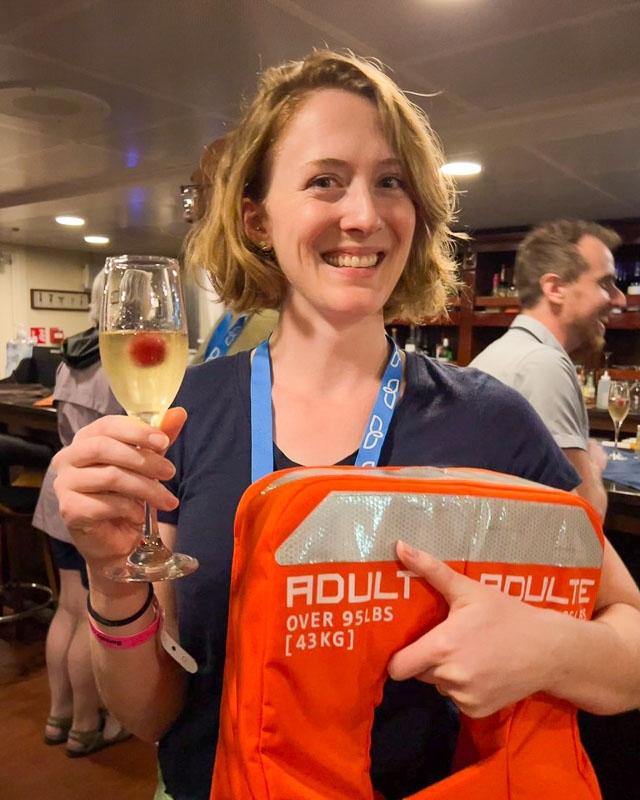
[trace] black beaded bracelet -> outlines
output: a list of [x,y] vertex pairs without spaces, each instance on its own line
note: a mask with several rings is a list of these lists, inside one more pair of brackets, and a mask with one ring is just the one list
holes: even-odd
[[141,618],[150,606],[154,597],[153,583],[148,583],[148,594],[144,604],[141,609],[129,617],[119,620],[111,620],[103,617],[94,610],[91,604],[89,594],[87,597],[87,608],[89,616],[95,621],[106,627],[120,627],[132,623]]

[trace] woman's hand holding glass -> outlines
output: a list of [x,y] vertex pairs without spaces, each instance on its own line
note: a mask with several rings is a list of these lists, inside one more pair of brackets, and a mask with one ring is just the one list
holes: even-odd
[[126,416],[106,416],[79,430],[71,444],[56,455],[53,462],[57,474],[55,489],[59,500],[61,513],[76,545],[86,560],[93,574],[102,574],[121,567],[130,552],[140,540],[140,530],[145,521],[145,503],[164,511],[173,510],[179,502],[161,482],[174,476],[174,467],[163,455],[178,435],[186,418],[185,410],[177,408],[167,411],[158,430]]

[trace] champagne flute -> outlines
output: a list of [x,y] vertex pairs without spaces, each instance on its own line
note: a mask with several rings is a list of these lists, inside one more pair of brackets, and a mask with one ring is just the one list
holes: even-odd
[[614,450],[610,457],[611,460],[627,460],[627,457],[620,453],[618,446],[619,434],[621,426],[629,411],[630,397],[628,384],[623,381],[611,381],[608,398],[608,410],[614,424],[614,429],[615,439]]
[[[164,257],[124,255],[107,259],[105,269],[106,276],[99,334],[101,361],[115,397],[129,415],[157,428],[178,390],[187,367],[188,343],[184,302],[181,288],[178,261]],[[117,581],[154,581],[172,579],[190,574],[198,568],[198,561],[190,556],[172,552],[163,544],[158,531],[156,512],[145,502],[145,519],[140,542],[122,566],[107,571],[108,576]]]

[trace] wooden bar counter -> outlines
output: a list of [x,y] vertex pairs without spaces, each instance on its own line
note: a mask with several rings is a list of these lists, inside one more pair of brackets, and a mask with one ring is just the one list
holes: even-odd
[[60,445],[57,428],[57,413],[53,406],[34,406],[34,398],[26,396],[22,398],[18,395],[5,396],[0,396],[0,432],[45,442],[58,449]]

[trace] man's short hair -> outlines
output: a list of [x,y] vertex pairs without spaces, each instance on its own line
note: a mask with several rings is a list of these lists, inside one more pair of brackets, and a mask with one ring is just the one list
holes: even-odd
[[540,280],[545,273],[555,273],[565,282],[574,282],[589,266],[576,248],[583,236],[592,236],[598,239],[612,251],[622,242],[620,236],[612,229],[591,221],[560,219],[544,223],[530,231],[522,241],[517,252],[514,273],[514,279],[520,302],[522,308],[532,308],[537,304],[542,295]]

